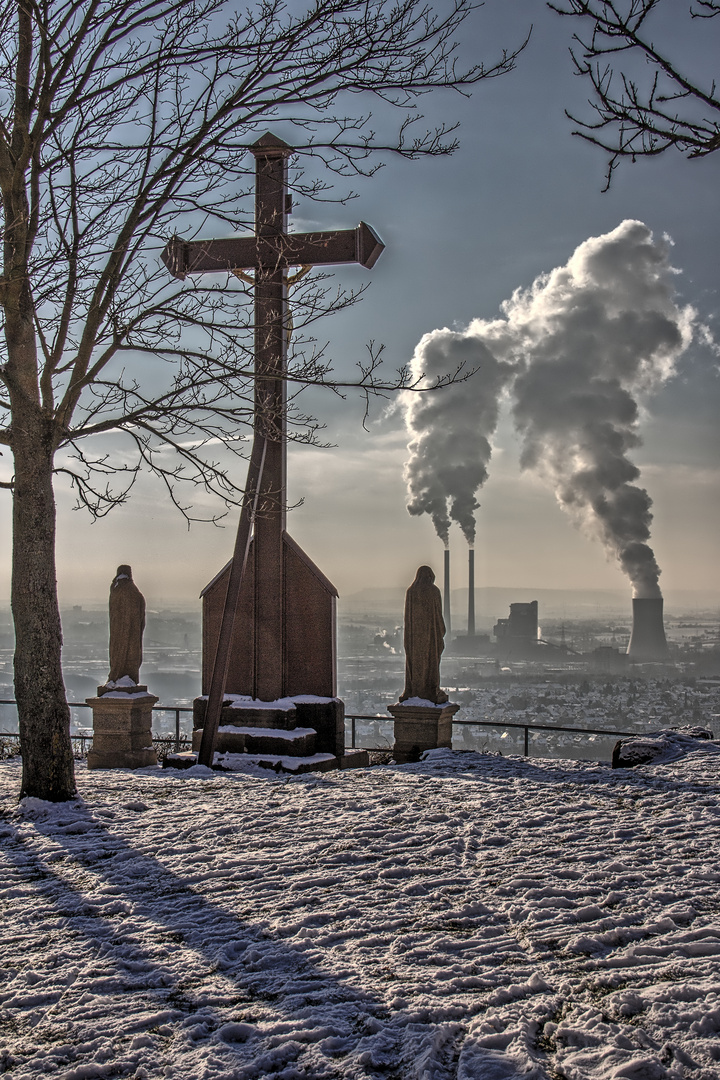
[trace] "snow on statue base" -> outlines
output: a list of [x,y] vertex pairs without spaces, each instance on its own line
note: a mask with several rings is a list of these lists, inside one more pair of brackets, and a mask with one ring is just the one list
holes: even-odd
[[404,702],[388,706],[388,710],[394,718],[394,758],[399,764],[416,761],[425,750],[440,748],[452,748],[452,718],[461,706],[451,703],[436,704],[421,699],[413,698]]
[[151,742],[152,707],[159,699],[139,686],[131,693],[100,687],[98,697],[86,699],[93,712],[93,747],[88,753],[88,769],[107,769],[118,768],[135,769],[157,764],[157,756]]

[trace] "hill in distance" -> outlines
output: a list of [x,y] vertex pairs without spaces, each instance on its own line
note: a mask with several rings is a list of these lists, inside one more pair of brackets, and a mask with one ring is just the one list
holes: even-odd
[[[633,613],[630,590],[599,590],[553,589],[517,586],[477,587],[475,593],[475,609],[478,628],[491,626],[498,618],[507,618],[510,603],[538,601],[540,619],[547,618],[586,619],[609,616],[630,620]],[[376,615],[401,619],[404,605],[405,588],[368,588],[340,598],[339,607],[340,616],[345,619]],[[668,589],[665,598],[665,613],[675,615],[692,612],[717,613],[720,617],[720,591],[682,590]],[[451,612],[459,630],[467,616],[468,588],[451,589]]]

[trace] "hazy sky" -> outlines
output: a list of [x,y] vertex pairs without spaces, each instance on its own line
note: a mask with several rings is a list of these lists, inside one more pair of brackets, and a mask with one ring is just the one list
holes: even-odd
[[[472,320],[495,320],[516,289],[565,264],[583,241],[613,231],[625,218],[643,221],[658,241],[669,235],[677,306],[693,305],[699,321],[712,326],[718,303],[720,154],[690,162],[676,154],[619,168],[609,193],[602,193],[605,156],[573,136],[563,108],[582,112],[587,89],[573,74],[567,51],[573,24],[547,10],[541,0],[490,0],[467,22],[462,45],[465,57],[491,59],[504,46],[514,46],[533,22],[532,40],[513,74],[479,86],[470,100],[449,92],[421,102],[428,124],[459,119],[461,147],[453,157],[416,163],[390,160],[374,179],[353,184],[359,197],[347,206],[300,204],[295,207],[294,228],[353,227],[361,218],[374,225],[387,247],[373,271],[339,267],[336,278],[346,285],[372,281],[363,304],[319,328],[342,372],[349,372],[369,339],[384,343],[389,369],[410,361],[420,337],[437,329],[463,330]],[[403,472],[408,440],[401,409],[380,403],[363,431],[361,402],[314,391],[305,404],[326,423],[333,449],[291,449],[289,502],[304,501],[289,517],[289,530],[344,595],[371,585],[406,585],[422,561],[441,571],[442,548],[428,516],[409,516]],[[695,342],[678,358],[674,375],[642,398],[642,446],[628,451],[654,504],[651,538],[665,591],[720,588],[717,538],[720,533],[718,426],[718,358],[708,346]],[[72,496],[59,485],[58,574],[62,601],[103,602],[117,564],[129,561],[139,586],[153,605],[192,601],[232,552],[235,518],[224,530],[197,524],[189,531],[157,483],[148,479],[128,503],[97,524],[72,509]],[[477,515],[476,582],[480,585],[625,589],[628,581],[600,545],[576,529],[539,472],[520,470],[520,444],[507,403],[502,403]],[[659,30],[708,74],[717,58],[718,21],[703,24],[698,45],[683,5],[668,3],[673,14]],[[9,598],[10,538],[9,496],[0,536],[3,555],[0,598]],[[457,564],[468,548],[456,524],[449,540]],[[292,142],[292,133],[276,124],[272,129]]]

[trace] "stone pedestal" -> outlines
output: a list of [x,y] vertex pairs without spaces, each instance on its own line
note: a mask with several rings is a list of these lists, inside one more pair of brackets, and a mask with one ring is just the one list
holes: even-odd
[[157,764],[157,755],[152,746],[151,732],[152,722],[152,707],[160,699],[138,687],[134,693],[107,692],[95,698],[86,699],[93,712],[93,747],[88,754],[88,769],[128,768],[134,769]]
[[401,703],[387,707],[394,720],[394,758],[400,764],[419,760],[421,754],[426,750],[443,747],[452,748],[452,718],[459,709],[459,705],[450,702],[440,705],[421,705]]
[[314,697],[310,695],[299,695],[294,698],[299,726],[311,728],[317,733],[316,748],[318,752],[335,754],[339,759],[345,755],[345,721],[344,702],[336,697],[330,698]]

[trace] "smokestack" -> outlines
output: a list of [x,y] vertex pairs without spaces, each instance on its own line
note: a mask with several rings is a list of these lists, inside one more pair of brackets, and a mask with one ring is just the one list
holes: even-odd
[[449,635],[451,630],[450,591],[450,555],[449,548],[446,547],[444,553],[444,619],[446,630],[446,634]]
[[632,602],[633,606],[633,625],[627,655],[635,660],[646,661],[660,661],[669,659],[669,652],[666,640],[663,621],[663,598],[634,598]]
[[474,548],[469,548],[468,557],[469,555],[468,568],[469,575],[468,594],[468,637],[475,636],[475,614],[474,593],[475,589],[474,578]]

